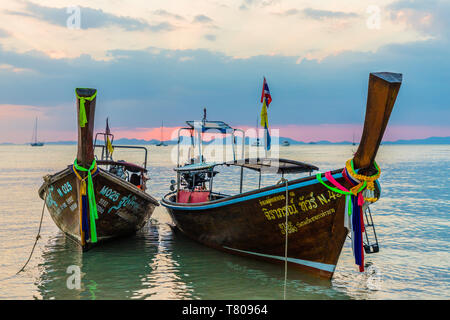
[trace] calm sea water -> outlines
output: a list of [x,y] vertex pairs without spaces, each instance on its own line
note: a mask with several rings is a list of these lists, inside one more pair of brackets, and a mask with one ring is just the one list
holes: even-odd
[[[168,225],[171,219],[163,207],[157,208],[150,223],[133,237],[112,242],[83,254],[77,246],[60,232],[46,212],[40,238],[32,259],[25,272],[15,275],[27,259],[35,239],[43,203],[37,194],[43,175],[58,171],[73,161],[76,151],[75,146],[46,146],[39,148],[24,146],[0,146],[0,299],[282,299],[284,287],[284,267],[222,253],[197,244],[172,231]],[[349,241],[345,245],[332,281],[320,280],[293,270],[288,270],[287,299],[450,299],[450,198],[448,190],[450,186],[450,146],[396,146],[382,145],[377,158],[382,170],[382,199],[371,207],[380,243],[380,253],[365,256],[371,272],[359,273],[355,267]],[[323,171],[341,167],[356,149],[352,146],[305,145],[282,148],[280,156],[315,164]],[[174,176],[171,160],[172,147],[159,148],[149,145],[150,193],[160,199],[168,190],[169,182]],[[69,275],[66,269],[71,265],[80,266],[82,274],[81,290],[69,289],[66,284]],[[224,187],[233,190],[237,184],[228,182]],[[248,188],[252,188],[250,177],[246,177]],[[264,177],[263,182],[269,182],[272,177]]]

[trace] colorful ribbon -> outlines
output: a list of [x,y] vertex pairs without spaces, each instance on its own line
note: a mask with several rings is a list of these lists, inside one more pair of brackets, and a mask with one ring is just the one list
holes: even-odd
[[[374,184],[380,175],[381,171],[376,163],[373,163],[378,172],[372,176],[366,176],[359,174],[358,175],[354,169],[352,158],[346,162],[346,168],[343,170],[342,175],[351,186],[350,190],[344,187],[335,180],[330,171],[325,173],[325,178],[334,186],[329,186],[324,182],[320,173],[316,174],[316,179],[329,190],[346,196],[346,200],[344,220],[344,225],[351,233],[352,246],[353,254],[355,258],[355,262],[359,267],[360,272],[364,271],[363,233],[364,231],[363,209],[362,207],[365,201],[372,202],[377,200],[374,196]],[[367,192],[369,190],[369,197],[364,197],[362,192]]]
[[346,173],[359,183],[350,190],[356,195],[359,192],[355,191],[362,185],[366,185],[366,189],[364,197],[364,200],[370,202],[375,202],[378,200],[375,196],[375,188],[374,184],[381,174],[381,171],[376,162],[374,160],[374,165],[377,170],[376,175],[368,176],[356,173],[354,168],[353,159],[349,159],[346,163]]
[[[93,161],[89,169],[87,169],[77,164],[76,158],[72,167],[73,171],[76,175],[80,181],[80,193],[81,199],[80,203],[81,215],[80,219],[81,221],[80,229],[81,233],[82,245],[85,241],[84,236],[84,232],[88,230],[87,221],[87,208],[89,205],[89,214],[90,236],[91,243],[97,242],[97,238],[96,225],[95,220],[98,219],[97,207],[96,205],[95,194],[92,177],[98,170],[97,165],[95,159]],[[88,172],[87,176],[83,178],[81,176],[77,171]],[[87,189],[86,186],[86,178],[87,180]]]
[[91,101],[96,97],[97,91],[91,96],[89,97],[82,97],[77,94],[77,89],[75,90],[76,96],[80,101],[79,123],[80,127],[85,127],[85,125],[87,122],[87,118],[85,106],[85,101]]

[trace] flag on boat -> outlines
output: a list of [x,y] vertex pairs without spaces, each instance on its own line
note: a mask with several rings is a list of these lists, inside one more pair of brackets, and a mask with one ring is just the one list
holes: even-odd
[[110,131],[108,118],[107,117],[106,126],[106,130],[105,130],[107,142],[107,147],[108,151],[112,156],[114,149],[112,146],[110,139],[109,140]]
[[264,77],[262,92],[261,97],[261,103],[263,103],[263,100],[266,100],[266,104],[267,108],[268,108],[272,100],[270,93],[270,91],[268,85],[266,81],[266,78]]
[[267,110],[272,100],[267,82],[266,81],[265,77],[264,76],[263,89],[262,88],[261,102],[263,103],[261,113],[261,125],[265,130],[265,146],[267,150],[270,150],[271,146],[271,138],[269,132],[268,117]]

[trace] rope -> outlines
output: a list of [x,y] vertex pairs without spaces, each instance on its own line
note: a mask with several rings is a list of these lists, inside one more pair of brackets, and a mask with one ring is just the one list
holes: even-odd
[[25,264],[24,265],[16,274],[16,275],[23,271],[31,259],[32,256],[34,252],[34,250],[38,241],[41,237],[40,234],[43,218],[45,210],[45,205],[47,197],[48,189],[45,193],[44,202],[41,215],[39,227],[37,236],[36,237],[34,244],[29,257]]
[[285,182],[286,186],[286,197],[285,220],[285,265],[284,284],[284,300],[286,300],[287,279],[287,264],[288,244],[288,214],[289,216],[288,209],[288,180],[284,178],[283,178],[279,181],[281,182]]

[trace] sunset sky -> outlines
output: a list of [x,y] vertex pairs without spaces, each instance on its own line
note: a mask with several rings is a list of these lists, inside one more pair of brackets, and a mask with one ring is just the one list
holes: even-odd
[[103,129],[107,115],[116,138],[159,139],[161,121],[166,126],[165,137],[187,120],[201,119],[203,107],[207,107],[209,120],[222,120],[236,127],[247,128],[254,127],[261,108],[259,100],[264,75],[268,82],[273,100],[269,109],[270,128],[280,129],[280,135],[304,141],[323,140],[338,141],[359,138],[364,117],[369,71],[387,71],[403,73],[403,82],[385,139],[390,140],[450,136],[450,1],[372,1],[350,0],[346,1],[254,0],[153,0],[69,0],[2,0],[0,4],[0,142],[26,143],[30,141],[35,118],[39,118],[39,139],[45,141],[76,140],[75,87],[90,87],[98,89],[96,128]]

